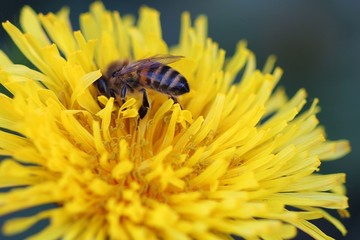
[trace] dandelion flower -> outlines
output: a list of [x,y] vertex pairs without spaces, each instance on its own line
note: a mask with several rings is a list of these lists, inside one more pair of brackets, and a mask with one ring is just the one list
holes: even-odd
[[[30,67],[13,63],[7,55],[0,51],[0,80],[12,96],[0,94],[0,154],[4,157],[0,166],[0,187],[6,190],[0,194],[0,216],[50,204],[55,207],[43,209],[30,216],[7,219],[2,229],[4,234],[11,235],[23,232],[39,221],[47,219],[50,223],[28,239],[228,239],[237,236],[246,239],[282,239],[295,237],[299,229],[317,239],[332,239],[314,225],[311,220],[325,218],[344,234],[346,230],[339,220],[329,214],[325,209],[336,209],[343,216],[347,215],[347,200],[343,186],[345,175],[341,173],[323,175],[318,173],[320,162],[336,159],[346,154],[350,148],[347,140],[329,141],[316,116],[319,110],[317,99],[304,108],[307,93],[302,89],[288,100],[283,89],[275,89],[283,70],[274,66],[274,58],[270,57],[262,70],[257,70],[254,53],[248,50],[244,41],[239,42],[236,53],[231,58],[207,36],[206,16],[199,16],[192,25],[188,12],[183,14],[179,44],[170,48],[162,38],[159,11],[142,6],[137,22],[132,16],[122,16],[116,11],[108,11],[99,1],[90,6],[90,11],[80,16],[80,30],[73,31],[69,19],[69,11],[66,7],[57,13],[37,14],[29,7],[24,7],[21,13],[19,28],[7,21],[2,25],[20,50],[34,66]],[[99,96],[93,84],[113,61],[124,59],[137,60],[157,54],[181,55],[185,57],[170,65],[185,76],[190,86],[190,92],[179,97],[179,105],[162,93],[149,90],[151,108],[142,120],[137,113],[142,100],[138,94],[128,95],[124,104],[119,104],[112,98]]]

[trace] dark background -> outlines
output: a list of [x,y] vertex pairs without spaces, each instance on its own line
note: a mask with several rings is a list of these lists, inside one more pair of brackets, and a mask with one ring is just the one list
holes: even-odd
[[[106,7],[113,10],[118,10],[123,15],[130,13],[137,15],[140,6],[146,5],[160,10],[163,33],[164,38],[169,45],[176,44],[179,36],[180,16],[183,11],[190,11],[193,20],[198,14],[207,14],[209,24],[209,36],[227,51],[227,57],[233,53],[237,42],[241,39],[248,39],[248,46],[256,54],[258,65],[261,68],[267,56],[274,53],[278,58],[277,64],[284,69],[284,75],[279,84],[285,86],[289,96],[293,95],[298,89],[304,87],[308,92],[310,101],[317,96],[320,100],[321,112],[318,116],[321,123],[326,127],[329,139],[350,139],[352,147],[352,152],[344,158],[338,161],[324,163],[321,167],[321,172],[325,173],[336,172],[346,172],[351,218],[343,220],[348,230],[348,235],[344,238],[339,234],[335,228],[323,222],[319,223],[325,232],[336,239],[357,239],[360,232],[360,191],[357,187],[360,181],[359,166],[359,148],[360,134],[359,130],[360,116],[359,106],[360,76],[359,72],[360,56],[360,1],[312,1],[308,0],[284,1],[277,0],[269,1],[250,0],[242,1],[237,0],[179,1],[103,1]],[[18,25],[18,18],[21,7],[26,3],[31,6],[38,12],[58,11],[65,4],[71,8],[71,17],[74,24],[74,29],[78,29],[78,15],[88,10],[89,4],[94,1],[36,1],[4,1],[0,10],[0,21],[9,20]],[[8,54],[14,62],[25,62],[3,29],[0,29],[0,48]],[[300,234],[298,239],[310,239]]]

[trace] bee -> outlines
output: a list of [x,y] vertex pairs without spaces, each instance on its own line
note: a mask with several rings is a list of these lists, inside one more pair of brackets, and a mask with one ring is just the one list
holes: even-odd
[[151,57],[132,62],[128,60],[120,61],[115,62],[109,65],[107,71],[98,79],[94,83],[99,93],[109,98],[112,97],[116,100],[119,105],[124,103],[127,92],[133,92],[137,91],[142,93],[142,104],[138,111],[141,119],[145,116],[150,106],[148,95],[146,89],[152,89],[156,91],[167,95],[174,100],[174,104],[178,102],[176,97],[190,91],[189,86],[185,77],[173,68],[167,65],[180,60],[183,56],[163,55],[156,55]]

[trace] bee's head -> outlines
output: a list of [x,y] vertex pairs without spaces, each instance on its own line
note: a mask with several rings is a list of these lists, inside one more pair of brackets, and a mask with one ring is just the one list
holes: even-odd
[[112,97],[116,99],[116,97],[118,94],[118,92],[109,86],[108,85],[108,81],[102,76],[94,82],[95,86],[100,94],[106,96],[108,98]]
[[100,94],[109,97],[109,88],[108,88],[106,79],[103,76],[101,77],[94,82],[95,86]]

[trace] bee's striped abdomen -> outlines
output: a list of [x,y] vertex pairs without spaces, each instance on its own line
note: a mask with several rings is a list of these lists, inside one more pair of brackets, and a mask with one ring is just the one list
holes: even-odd
[[158,91],[174,96],[183,94],[189,91],[189,87],[186,80],[179,72],[168,66],[164,65],[156,68],[148,68],[146,74],[143,69],[142,76],[146,76],[146,85]]

